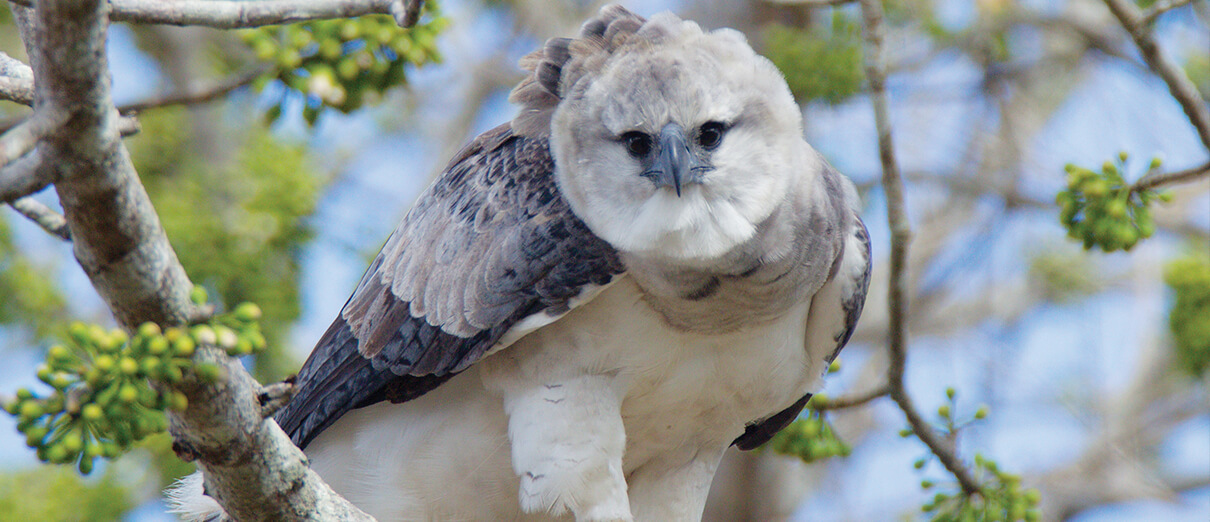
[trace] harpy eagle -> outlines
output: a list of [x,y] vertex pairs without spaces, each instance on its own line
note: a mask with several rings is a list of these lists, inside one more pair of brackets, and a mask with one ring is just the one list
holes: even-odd
[[[516,118],[478,137],[459,152],[395,230],[297,376],[297,394],[275,419],[310,458],[314,469],[338,492],[380,521],[461,520],[686,521],[700,519],[715,469],[728,446],[755,449],[796,417],[851,334],[862,308],[870,274],[869,242],[854,187],[803,140],[801,113],[778,70],[733,29],[706,31],[669,13],[646,19],[611,5],[585,24],[576,39],[555,38],[520,62],[529,74],[511,94],[522,110]],[[201,520],[222,514],[194,477],[180,492],[180,510]]]

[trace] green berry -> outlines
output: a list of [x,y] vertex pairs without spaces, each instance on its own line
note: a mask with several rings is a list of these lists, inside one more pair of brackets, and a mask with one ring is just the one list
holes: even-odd
[[239,320],[245,322],[250,322],[258,320],[264,315],[260,307],[254,303],[246,302],[237,306],[233,312],[233,315]]
[[84,419],[95,422],[103,418],[104,416],[104,411],[98,404],[87,404],[81,409],[81,414]]
[[132,376],[138,372],[139,367],[137,361],[130,357],[122,357],[118,362],[119,371],[125,375]]

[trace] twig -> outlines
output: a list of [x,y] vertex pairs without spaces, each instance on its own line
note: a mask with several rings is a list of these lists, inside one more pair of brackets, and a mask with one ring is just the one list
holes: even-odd
[[765,2],[777,5],[794,6],[800,6],[809,8],[830,7],[840,6],[845,4],[857,2],[859,0],[764,0]]
[[1167,85],[1172,96],[1179,102],[1187,117],[1196,130],[1204,146],[1210,151],[1210,110],[1200,96],[1195,86],[1182,71],[1165,56],[1153,38],[1140,10],[1127,0],[1103,0],[1108,7],[1134,41],[1146,63]]
[[[159,0],[111,0],[108,4],[110,21],[185,26],[195,25],[226,29],[243,28],[282,24],[311,20],[354,17],[373,14],[392,14],[397,20],[410,21],[413,25],[418,18],[421,0],[406,0],[406,6],[397,8],[396,4],[405,4],[404,0],[265,0],[255,1],[231,0],[181,0],[170,2]],[[14,4],[27,7],[33,7],[35,0],[8,0]]]
[[35,150],[0,169],[0,202],[9,202],[43,190],[53,181],[41,175],[41,169],[45,166],[39,151]]
[[6,166],[31,151],[42,137],[67,119],[62,112],[50,107],[45,107],[20,123],[4,132],[0,137],[0,167]]
[[8,203],[12,208],[37,224],[47,232],[66,241],[71,241],[70,232],[64,217],[45,205],[29,197],[22,197]]
[[825,401],[818,403],[814,402],[810,403],[812,408],[819,411],[834,410],[856,407],[864,405],[872,401],[890,394],[890,388],[888,384],[883,384],[875,388],[862,393],[834,398],[830,398]]
[[890,364],[888,368],[887,381],[890,396],[904,413],[913,430],[955,477],[966,495],[977,494],[981,490],[967,467],[959,458],[952,447],[921,417],[905,387],[906,352],[908,307],[905,275],[908,261],[908,251],[912,233],[906,214],[903,183],[894,153],[885,83],[885,60],[882,53],[884,36],[882,5],[879,0],[860,0],[866,45],[866,73],[870,86],[883,173],[882,180],[886,198],[889,227],[891,231],[891,247],[888,303]]
[[0,98],[30,106],[33,102],[33,73],[29,66],[0,51]]
[[135,113],[154,108],[178,105],[190,105],[204,103],[221,98],[238,88],[249,85],[268,69],[265,67],[255,67],[245,72],[187,92],[173,93],[119,106],[118,111],[124,115]]
[[1191,4],[1193,0],[1160,0],[1151,6],[1142,16],[1142,24],[1149,26],[1161,15],[1171,10]]
[[1210,162],[1199,166],[1174,172],[1158,173],[1149,174],[1136,181],[1131,187],[1131,192],[1138,192],[1167,185],[1193,181],[1201,177],[1210,175]]

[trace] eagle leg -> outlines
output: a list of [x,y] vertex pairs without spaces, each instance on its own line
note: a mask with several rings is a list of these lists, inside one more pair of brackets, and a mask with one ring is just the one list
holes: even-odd
[[625,433],[620,411],[620,399],[613,376],[586,375],[546,382],[515,383],[504,390],[504,407],[509,416],[508,434],[511,442],[513,467],[520,479],[519,501],[525,512],[560,515],[570,511],[579,522],[632,521],[622,461],[625,444]]

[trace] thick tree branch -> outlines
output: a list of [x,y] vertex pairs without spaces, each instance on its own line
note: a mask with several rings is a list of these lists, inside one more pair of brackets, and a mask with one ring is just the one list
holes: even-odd
[[1210,109],[1198,93],[1196,87],[1183,72],[1166,57],[1152,36],[1143,14],[1135,5],[1127,0],[1103,0],[1109,9],[1133,39],[1146,63],[1167,85],[1172,96],[1178,101],[1192,125],[1194,126],[1204,146],[1210,151]]
[[131,327],[147,320],[162,324],[179,324],[189,319],[194,308],[188,295],[192,286],[172,250],[120,139],[117,113],[110,98],[105,48],[104,3],[98,0],[78,3],[46,0],[32,13],[26,9],[14,8],[35,76],[35,113],[31,121],[43,115],[64,114],[66,123],[54,126],[38,145],[45,167],[52,176],[73,238],[76,258],[121,325]]
[[[173,450],[184,460],[195,461],[204,473],[207,494],[219,501],[228,514],[241,521],[374,521],[330,489],[308,465],[306,458],[274,421],[264,416],[274,399],[285,391],[279,386],[261,387],[243,368],[239,361],[227,356],[223,350],[208,345],[199,349],[194,362],[219,365],[226,377],[218,383],[208,383],[192,378],[175,387],[189,397],[188,407],[182,412],[170,416],[170,430],[174,437]],[[264,405],[261,397],[269,398]]]
[[978,484],[951,446],[923,418],[916,409],[906,389],[904,378],[906,367],[908,303],[906,275],[911,231],[906,213],[903,183],[894,152],[887,98],[885,89],[886,69],[883,47],[884,34],[882,6],[879,0],[861,0],[866,50],[865,66],[874,110],[881,163],[883,168],[882,182],[886,195],[888,219],[891,235],[890,277],[888,297],[890,362],[887,377],[890,396],[904,413],[913,430],[955,477],[966,494],[971,495],[980,491]]
[[[206,312],[188,300],[192,285],[172,250],[120,137],[120,117],[110,98],[106,58],[107,4],[102,0],[39,0],[36,10],[13,8],[35,74],[34,120],[60,113],[68,115],[64,124],[51,126],[37,146],[45,167],[51,170],[78,261],[121,325],[130,328],[147,320],[166,325],[184,323]],[[178,453],[195,458],[211,487],[209,491],[238,520],[371,520],[329,489],[306,465],[306,459],[273,421],[262,417],[258,396],[263,391],[239,364],[216,348],[204,347],[198,351],[197,362],[215,364],[224,370],[225,379],[216,384],[188,380],[177,386],[187,397],[189,406],[182,414],[170,414],[171,431],[178,442]]]
[[66,241],[70,241],[70,235],[65,218],[45,205],[29,197],[22,197],[9,203],[12,208],[37,224],[47,232]]
[[[311,20],[354,17],[372,14],[391,14],[402,27],[409,27],[417,22],[423,0],[262,0],[254,1],[232,0],[180,0],[167,2],[162,0],[111,0],[108,4],[108,16],[110,21],[185,26],[196,25],[226,29],[243,28],[282,24]],[[14,4],[31,7],[42,2],[33,0],[9,0]]]

